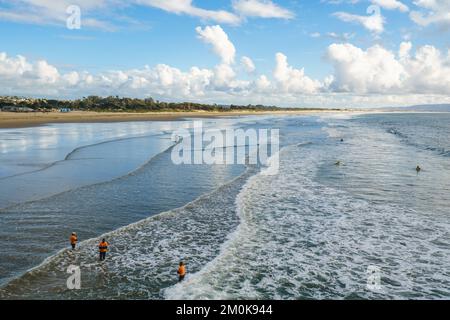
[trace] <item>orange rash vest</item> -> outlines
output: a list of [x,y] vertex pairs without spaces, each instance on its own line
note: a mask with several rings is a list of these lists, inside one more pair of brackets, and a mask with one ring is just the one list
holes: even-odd
[[102,252],[107,252],[108,243],[106,242],[101,242],[99,245],[99,251]]
[[182,267],[181,265],[178,269],[178,273],[180,276],[184,276],[186,274],[186,270],[184,264]]

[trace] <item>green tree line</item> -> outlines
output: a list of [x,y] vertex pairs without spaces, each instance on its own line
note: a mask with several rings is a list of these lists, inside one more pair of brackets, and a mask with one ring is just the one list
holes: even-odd
[[276,106],[252,105],[229,105],[207,104],[187,102],[166,102],[155,100],[151,98],[142,99],[113,96],[106,97],[92,96],[84,97],[81,99],[72,100],[38,99],[13,96],[4,96],[0,98],[0,108],[11,106],[20,107],[26,107],[38,111],[47,111],[64,108],[69,108],[73,110],[107,112],[138,112],[161,111],[208,111],[212,112],[219,111],[268,111],[291,110],[318,110],[321,108],[280,108]]

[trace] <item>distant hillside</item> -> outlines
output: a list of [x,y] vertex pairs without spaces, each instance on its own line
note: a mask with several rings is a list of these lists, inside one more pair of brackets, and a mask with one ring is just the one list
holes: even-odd
[[404,111],[408,111],[429,112],[450,112],[450,104],[432,104],[428,105],[418,105],[400,108],[395,108],[395,110]]

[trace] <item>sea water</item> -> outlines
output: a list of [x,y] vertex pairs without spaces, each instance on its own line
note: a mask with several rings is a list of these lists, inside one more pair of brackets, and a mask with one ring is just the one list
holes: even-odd
[[[229,119],[224,123],[217,121],[212,125],[215,129],[229,126],[247,128],[276,128],[280,130],[280,169],[277,175],[262,175],[258,166],[185,165],[173,166],[170,160],[170,149],[163,151],[133,173],[106,182],[85,186],[43,199],[13,206],[0,212],[0,236],[3,244],[0,263],[5,283],[0,292],[1,298],[88,299],[354,299],[424,299],[444,299],[450,297],[450,192],[450,114],[372,114],[352,115],[332,114],[311,116],[272,116]],[[69,290],[66,285],[68,265],[81,266],[81,290]],[[76,252],[64,249],[67,235],[73,228],[86,231]],[[97,262],[96,243],[103,236],[112,243],[106,263]],[[186,262],[188,274],[184,282],[177,283],[176,268],[180,259]],[[421,172],[414,170],[419,164]]]

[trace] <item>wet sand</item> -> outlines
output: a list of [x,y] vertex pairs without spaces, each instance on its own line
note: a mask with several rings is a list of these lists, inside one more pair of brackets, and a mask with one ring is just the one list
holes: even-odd
[[[111,112],[98,112],[76,111],[68,113],[53,112],[47,113],[38,112],[28,113],[0,112],[0,128],[11,128],[30,127],[53,123],[64,123],[109,122],[149,121],[168,121],[183,118],[207,118],[233,116],[262,115],[277,114],[308,114],[326,112],[326,110],[310,110],[300,111],[297,110],[293,111],[254,111],[210,112],[195,111],[189,112],[159,112],[137,113]],[[336,110],[330,112],[336,112]]]

